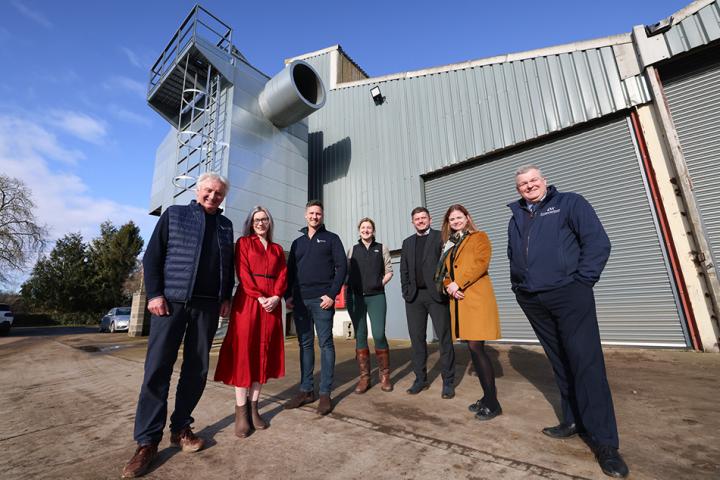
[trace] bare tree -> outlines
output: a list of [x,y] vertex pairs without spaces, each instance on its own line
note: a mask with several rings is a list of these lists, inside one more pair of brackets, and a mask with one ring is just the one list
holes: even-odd
[[23,181],[0,173],[0,284],[6,284],[10,282],[10,272],[24,270],[43,249],[46,243],[47,229],[44,225],[38,224],[34,211],[35,205],[31,197],[31,191]]

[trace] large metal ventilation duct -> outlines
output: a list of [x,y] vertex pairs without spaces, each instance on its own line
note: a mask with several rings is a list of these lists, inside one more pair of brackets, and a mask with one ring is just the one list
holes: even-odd
[[261,110],[264,116],[278,128],[284,128],[302,119],[320,108],[324,105],[326,96],[323,84],[315,70],[307,63],[301,60],[294,60],[275,76],[267,82],[258,99]]

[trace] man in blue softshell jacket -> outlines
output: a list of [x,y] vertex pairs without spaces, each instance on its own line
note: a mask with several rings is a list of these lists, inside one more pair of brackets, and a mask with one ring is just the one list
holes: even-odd
[[611,248],[609,239],[592,206],[580,195],[570,192],[558,192],[554,186],[548,186],[538,166],[526,164],[515,172],[516,187],[521,199],[508,205],[513,210],[508,229],[508,257],[510,261],[512,290],[550,360],[561,395],[563,418],[558,426],[543,428],[543,433],[553,438],[569,438],[579,433],[587,435],[604,474],[615,477],[626,477],[629,470],[618,451],[619,441],[611,393],[607,380],[603,354],[601,346],[593,290],[608,260]]

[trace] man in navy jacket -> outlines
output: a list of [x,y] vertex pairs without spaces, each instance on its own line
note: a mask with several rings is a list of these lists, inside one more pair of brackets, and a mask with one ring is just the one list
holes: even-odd
[[205,387],[209,364],[209,353],[220,316],[228,316],[235,277],[233,267],[233,229],[231,221],[222,215],[220,207],[228,188],[228,181],[220,175],[209,172],[201,175],[197,181],[196,198],[188,205],[172,205],[163,212],[149,241],[143,260],[144,278],[148,299],[148,309],[152,314],[143,381],[136,410],[134,438],[139,447],[123,471],[122,478],[133,478],[144,474],[157,454],[158,445],[162,437],[167,415],[167,400],[173,368],[180,346],[184,340],[183,359],[175,399],[175,407],[170,419],[171,445],[187,452],[195,452],[203,447],[204,441],[193,433],[190,426],[194,422],[191,414],[201,397]]
[[618,451],[619,441],[611,393],[608,385],[596,314],[593,286],[598,281],[610,254],[610,241],[592,206],[580,195],[569,192],[560,192],[548,184],[537,166],[528,165],[518,168],[515,178],[517,191],[523,198],[508,205],[513,210],[508,229],[508,257],[510,261],[512,290],[550,360],[561,395],[563,418],[559,425],[543,429],[543,433],[553,438],[569,438],[579,433],[587,435],[603,472],[614,477],[626,477],[629,471]]
[[347,268],[347,260],[344,248],[339,237],[335,234],[326,230],[323,221],[324,212],[322,203],[316,199],[307,203],[305,215],[307,227],[301,229],[302,235],[292,243],[288,259],[288,290],[286,294],[286,303],[289,308],[294,308],[294,317],[300,350],[301,379],[299,392],[284,405],[286,409],[296,408],[315,401],[313,378],[314,362],[314,329],[316,329],[321,353],[321,378],[319,390],[320,397],[317,412],[322,415],[328,414],[332,409],[330,394],[334,377],[335,352],[332,332],[334,313],[334,301],[345,280]]

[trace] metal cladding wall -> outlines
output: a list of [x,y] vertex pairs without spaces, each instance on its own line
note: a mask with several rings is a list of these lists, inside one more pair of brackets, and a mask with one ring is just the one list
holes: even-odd
[[306,124],[302,121],[284,129],[277,129],[265,119],[258,104],[257,98],[268,78],[244,62],[238,62],[233,71],[232,111],[230,117],[230,142],[227,163],[227,173],[231,187],[226,199],[226,213],[234,223],[236,235],[240,235],[243,223],[249,210],[255,205],[263,205],[272,213],[275,222],[274,240],[288,250],[292,242],[298,235],[298,229],[304,226],[304,206],[307,201],[307,157]]
[[601,337],[604,343],[686,347],[687,343],[679,315],[672,283],[647,192],[627,118],[621,117],[535,144],[528,148],[495,157],[466,168],[428,179],[425,185],[427,205],[435,220],[441,220],[448,206],[454,203],[461,203],[468,208],[477,226],[488,233],[494,248],[490,272],[499,305],[503,340],[536,340],[536,338],[510,289],[509,266],[507,255],[507,227],[511,212],[506,205],[519,198],[514,186],[514,171],[519,165],[533,163],[540,165],[549,181],[561,191],[574,191],[581,194],[594,206],[612,242],[611,257],[595,290]]
[[716,266],[720,260],[720,185],[717,181],[720,177],[720,45],[702,53],[700,58],[696,55],[690,58],[696,59],[695,68],[690,70],[680,65],[680,73],[673,74],[673,68],[661,71],[664,82],[664,88],[693,186],[693,191],[713,257],[713,262]]
[[[670,56],[674,56],[680,53],[686,52],[694,48],[708,44],[715,40],[720,39],[720,2],[715,0],[687,16],[676,23],[669,30],[663,34],[665,42],[669,50]],[[687,8],[696,8],[694,3]]]
[[[378,238],[392,249],[399,249],[403,238],[412,232],[409,217],[411,209],[423,203],[420,176],[495,151],[646,102],[650,100],[643,78],[639,76],[621,80],[611,45],[550,54],[509,61],[403,75],[374,82],[370,79],[330,90],[325,108],[309,116],[309,195],[325,200],[327,226],[340,234],[346,245],[356,239],[355,222],[366,215],[375,218],[378,228]],[[301,57],[323,74],[334,71],[328,66],[333,54],[327,52],[320,55]],[[375,105],[368,90],[375,85],[379,86],[386,100],[380,105]]]
[[302,57],[305,61],[312,65],[315,69],[323,83],[328,89],[333,85],[331,71],[331,65],[332,51],[325,50],[317,55],[305,57]]
[[[239,60],[233,64],[216,61],[214,66],[226,72],[228,85],[223,91],[221,104],[225,111],[225,123],[219,126],[228,145],[221,153],[221,161],[217,172],[228,177],[230,184],[224,206],[225,215],[233,221],[236,237],[240,236],[245,218],[252,207],[259,204],[269,208],[275,223],[274,240],[288,250],[292,242],[298,235],[298,230],[304,226],[304,206],[307,201],[307,125],[305,119],[281,130],[276,128],[264,117],[257,100],[269,77],[247,63]],[[175,174],[177,140],[173,129],[163,141],[157,153],[151,203],[151,210],[163,210],[173,204],[185,204],[195,197],[193,191],[187,191],[176,197],[172,181]]]

